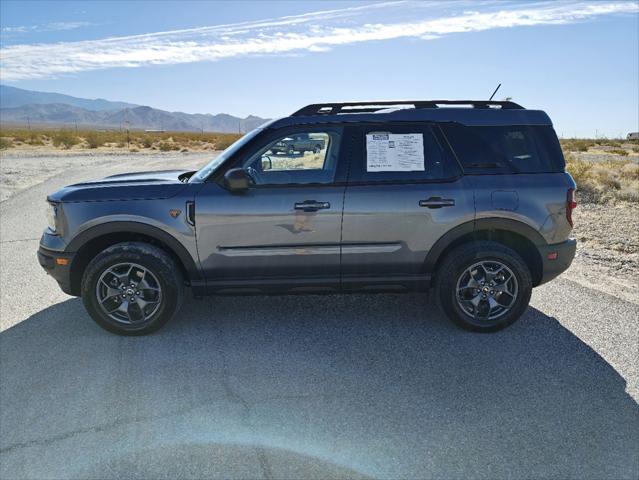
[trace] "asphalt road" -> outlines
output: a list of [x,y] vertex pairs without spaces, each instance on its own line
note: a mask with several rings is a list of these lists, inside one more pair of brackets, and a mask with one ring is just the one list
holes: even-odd
[[[91,321],[79,300],[64,295],[38,265],[35,254],[44,219],[44,196],[65,183],[116,172],[107,166],[70,172],[19,194],[0,204],[0,302],[0,478],[447,478],[639,478],[639,383],[638,376],[639,306],[582,286],[565,276],[535,291],[530,309],[518,323],[498,334],[478,335],[455,329],[423,295],[245,297],[219,297],[187,302],[177,318],[155,335],[127,339],[106,333]],[[117,171],[131,169],[134,161],[118,166]]]

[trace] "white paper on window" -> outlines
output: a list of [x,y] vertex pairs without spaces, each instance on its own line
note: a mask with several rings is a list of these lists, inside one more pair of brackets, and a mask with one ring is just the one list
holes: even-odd
[[423,140],[423,134],[419,133],[415,134],[396,134],[385,132],[371,132],[366,135],[367,167],[367,172],[392,171],[425,171]]

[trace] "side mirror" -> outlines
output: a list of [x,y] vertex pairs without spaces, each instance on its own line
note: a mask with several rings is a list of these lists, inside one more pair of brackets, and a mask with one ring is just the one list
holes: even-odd
[[227,171],[224,176],[224,183],[227,189],[233,192],[240,192],[248,190],[249,186],[249,177],[245,170],[241,168],[235,168]]

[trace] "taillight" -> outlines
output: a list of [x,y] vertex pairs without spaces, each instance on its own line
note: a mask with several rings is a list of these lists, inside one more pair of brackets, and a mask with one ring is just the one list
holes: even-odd
[[573,226],[572,211],[577,207],[577,203],[575,197],[575,189],[571,188],[567,190],[566,213],[566,218],[570,225]]

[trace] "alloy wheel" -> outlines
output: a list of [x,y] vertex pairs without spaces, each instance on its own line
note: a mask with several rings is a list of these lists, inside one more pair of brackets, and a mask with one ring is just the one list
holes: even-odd
[[456,286],[456,300],[458,305],[463,312],[477,321],[483,322],[496,320],[506,314],[515,304],[518,293],[518,281],[512,270],[502,262],[493,260],[488,260],[475,263],[464,271],[458,279]]
[[150,270],[135,263],[120,263],[110,267],[103,272],[98,280],[96,287],[96,297],[100,306],[104,313],[117,322],[127,324],[143,323],[152,317],[160,308],[162,297],[162,291],[160,283],[157,278]]

